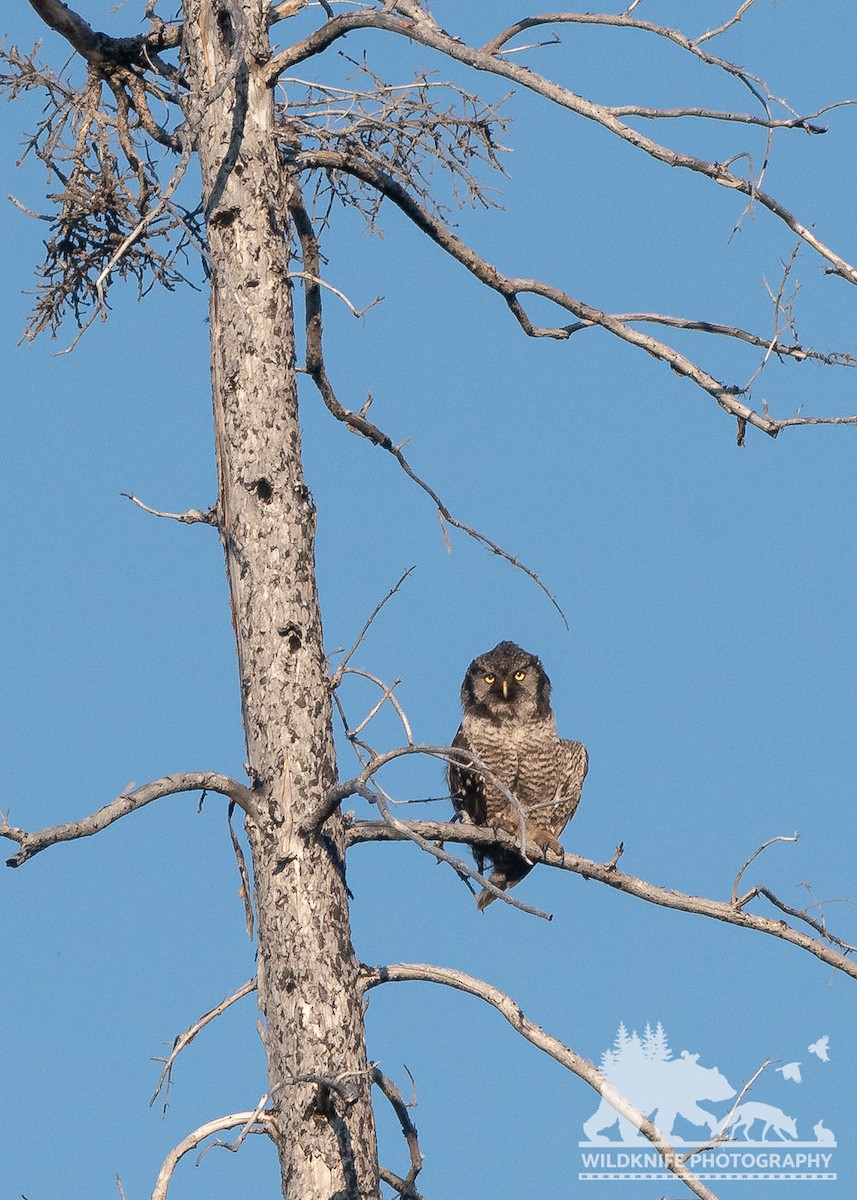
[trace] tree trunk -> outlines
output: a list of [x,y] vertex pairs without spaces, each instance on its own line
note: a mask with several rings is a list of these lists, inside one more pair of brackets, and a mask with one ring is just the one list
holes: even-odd
[[212,274],[210,307],[213,398],[219,482],[219,511],[235,630],[249,765],[262,815],[259,827],[248,821],[258,914],[259,986],[284,1192],[291,1200],[339,1200],[378,1196],[377,1157],[357,967],[350,936],[341,818],[334,816],[319,839],[302,837],[299,825],[336,781],[330,699],[314,570],[315,506],[303,479],[295,367],[294,320],[288,271],[288,166],[275,144],[273,95],[259,77],[270,54],[265,0],[185,0],[184,64],[192,97],[187,110],[201,168]]

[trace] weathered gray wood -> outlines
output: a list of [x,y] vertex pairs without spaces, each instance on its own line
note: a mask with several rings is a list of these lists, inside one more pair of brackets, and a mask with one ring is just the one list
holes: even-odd
[[288,172],[273,137],[273,97],[261,70],[268,59],[267,4],[261,0],[185,0],[185,57],[192,98],[189,115],[201,167],[212,270],[211,303],[212,384],[219,483],[219,523],[225,548],[250,770],[257,786],[259,821],[248,820],[258,912],[259,987],[285,1197],[306,1200],[378,1196],[378,1167],[362,1017],[343,872],[344,840],[339,816],[328,822],[320,839],[299,829],[336,780],[331,710],[314,573],[315,510],[302,473],[291,290],[288,278]]

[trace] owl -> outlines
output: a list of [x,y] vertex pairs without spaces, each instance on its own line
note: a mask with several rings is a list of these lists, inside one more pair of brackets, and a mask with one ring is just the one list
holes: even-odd
[[[526,816],[527,838],[542,847],[562,851],[558,838],[577,808],[588,767],[588,754],[583,744],[558,738],[550,698],[551,684],[538,657],[506,640],[470,663],[461,690],[463,719],[452,745],[472,753],[503,786],[516,797]],[[449,789],[457,813],[466,821],[503,830],[520,838],[521,815],[497,787],[477,770],[450,761],[448,768]],[[503,891],[518,883],[532,868],[519,853],[498,847],[487,852],[494,868],[489,880]],[[482,910],[496,898],[484,888],[476,903]],[[483,855],[474,850],[478,869],[482,871]]]

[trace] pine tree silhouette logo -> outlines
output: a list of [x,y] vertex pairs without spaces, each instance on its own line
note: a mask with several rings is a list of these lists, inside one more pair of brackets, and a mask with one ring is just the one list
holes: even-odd
[[[629,1101],[658,1126],[667,1138],[674,1139],[674,1126],[679,1117],[710,1136],[717,1132],[726,1114],[720,1115],[701,1105],[729,1101],[737,1092],[717,1068],[700,1065],[698,1054],[684,1050],[675,1058],[662,1025],[659,1021],[653,1030],[647,1022],[642,1038],[635,1029],[629,1034],[624,1023],[620,1023],[613,1047],[604,1052],[601,1059],[601,1071]],[[606,1100],[602,1100],[596,1112],[584,1123],[583,1130],[587,1143],[595,1145],[615,1141],[613,1127],[618,1125],[620,1143],[638,1143],[643,1139],[639,1130],[619,1115]]]

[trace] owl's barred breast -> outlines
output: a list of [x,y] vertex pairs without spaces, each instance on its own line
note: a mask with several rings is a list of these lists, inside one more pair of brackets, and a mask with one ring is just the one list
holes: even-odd
[[[499,781],[514,794],[524,808],[551,800],[555,797],[558,771],[558,741],[553,715],[526,721],[506,721],[498,723],[475,714],[464,713],[461,730],[467,746]],[[483,783],[487,823],[494,817],[511,814],[509,802],[487,778]]]

